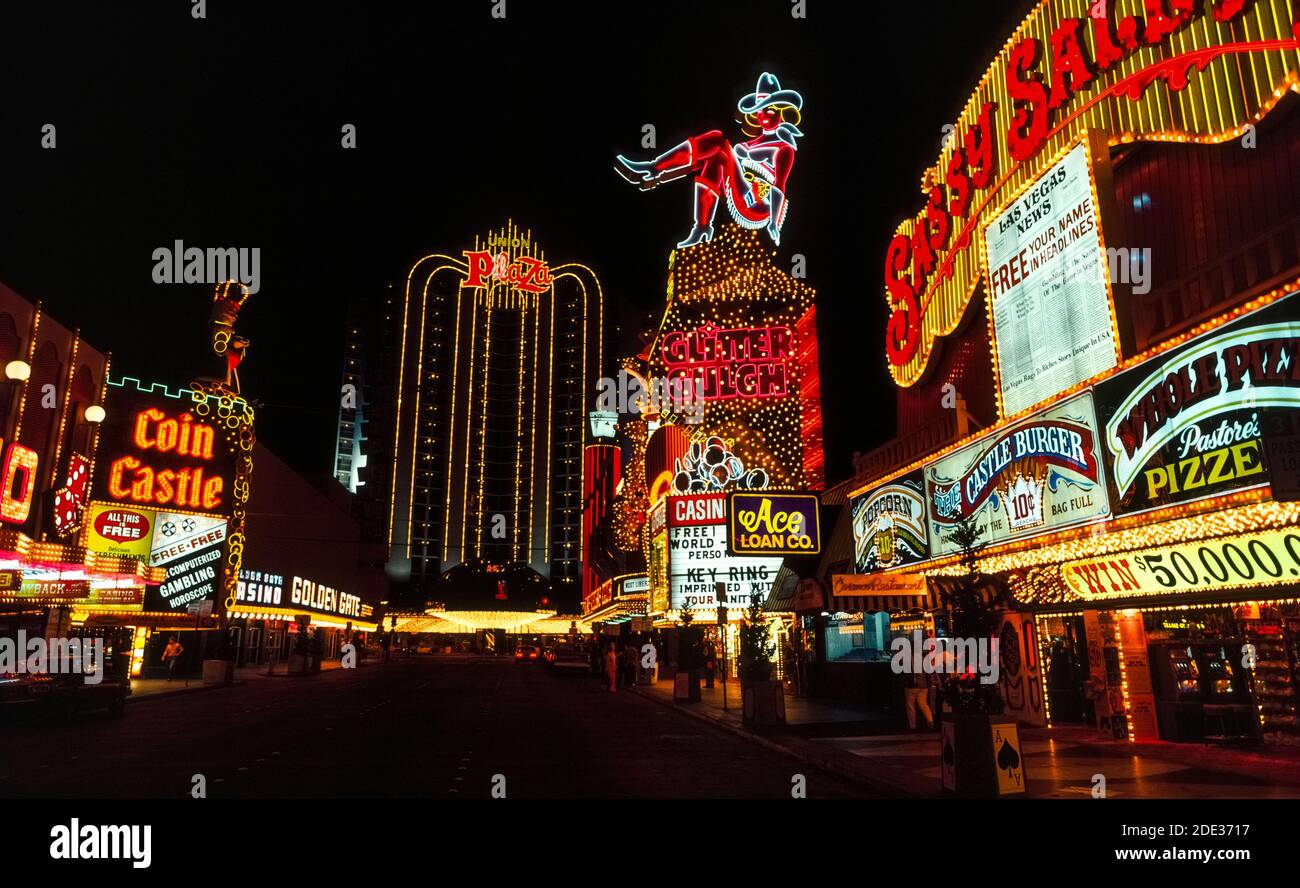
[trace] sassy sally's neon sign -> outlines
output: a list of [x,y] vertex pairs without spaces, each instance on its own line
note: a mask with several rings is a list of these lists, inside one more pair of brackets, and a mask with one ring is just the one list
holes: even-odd
[[[1217,109],[1218,115],[1193,113],[1174,122],[1140,111],[1111,139],[1123,142],[1171,135],[1213,139],[1259,117],[1296,74],[1294,54],[1300,43],[1300,25],[1288,0],[1125,0],[1124,6],[1137,14],[1119,14],[1117,0],[1041,0],[990,66],[945,143],[936,164],[923,176],[925,204],[918,214],[900,224],[885,253],[884,284],[889,311],[884,345],[893,377],[900,386],[911,386],[923,378],[938,339],[955,331],[985,271],[977,244],[980,230],[1005,201],[1032,180],[1048,146],[1057,147],[1127,110],[1104,102],[1138,103],[1153,85],[1162,82],[1172,92],[1185,92],[1187,106]],[[1272,53],[1264,73],[1252,73],[1228,95],[1216,84],[1243,68],[1255,72],[1257,56]]]

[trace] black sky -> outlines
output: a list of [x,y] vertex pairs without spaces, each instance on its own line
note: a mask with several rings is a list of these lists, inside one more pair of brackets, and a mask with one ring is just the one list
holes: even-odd
[[[883,354],[882,256],[895,224],[919,208],[918,176],[936,157],[944,124],[960,109],[995,50],[1031,5],[1027,0],[910,3],[806,1],[807,19],[792,19],[789,0],[635,3],[508,1],[505,21],[491,18],[492,0],[421,3],[302,4],[208,0],[206,21],[192,20],[187,0],[125,3],[44,3],[21,15],[8,3],[0,14],[0,279],[114,355],[114,372],[178,382],[216,370],[205,342],[210,287],[154,285],[152,251],[182,238],[189,246],[260,246],[262,287],[246,308],[240,327],[254,342],[241,374],[246,393],[262,401],[258,436],[306,475],[330,471],[344,321],[349,305],[378,308],[387,284],[401,284],[413,258],[433,248],[457,252],[508,217],[529,228],[553,261],[584,261],[601,276],[611,313],[633,326],[662,305],[668,251],[689,229],[690,190],[682,183],[642,195],[610,171],[615,153],[638,155],[642,125],[655,124],[661,148],[712,127],[734,134],[734,105],[765,69],[806,98],[780,260],[802,252],[819,299],[829,479],[846,477],[849,453],[881,444],[893,429],[893,396]],[[340,148],[340,126],[358,126],[357,150]],[[57,149],[40,149],[41,125],[57,125]]]

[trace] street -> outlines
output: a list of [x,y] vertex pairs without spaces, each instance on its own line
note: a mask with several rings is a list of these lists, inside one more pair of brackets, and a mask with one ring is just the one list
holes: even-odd
[[205,777],[208,798],[348,797],[490,798],[495,775],[504,775],[506,798],[790,798],[793,775],[805,774],[808,798],[868,797],[869,792],[627,691],[609,695],[587,674],[555,674],[540,665],[516,665],[508,659],[424,657],[303,678],[271,678],[229,688],[193,692],[129,705],[120,719],[92,712],[67,725],[11,725],[0,728],[0,797],[186,797],[197,774]]

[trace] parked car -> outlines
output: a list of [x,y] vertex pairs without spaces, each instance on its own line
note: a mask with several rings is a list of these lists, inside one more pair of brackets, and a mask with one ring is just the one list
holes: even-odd
[[536,663],[540,660],[541,656],[539,649],[535,646],[531,645],[520,645],[515,652],[514,659],[516,664],[525,663]]
[[100,682],[91,684],[80,674],[12,673],[0,674],[0,711],[6,716],[34,715],[38,717],[67,718],[86,711],[104,710],[114,717],[123,713],[127,697],[132,693],[129,675],[129,656],[111,657]]
[[586,673],[590,670],[590,658],[587,650],[582,644],[564,643],[559,645],[554,649],[551,664],[552,668],[558,671],[566,671]]

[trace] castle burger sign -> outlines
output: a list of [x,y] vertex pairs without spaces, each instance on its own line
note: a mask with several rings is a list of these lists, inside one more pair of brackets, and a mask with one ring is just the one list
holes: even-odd
[[969,98],[937,160],[922,176],[924,205],[914,217],[900,224],[884,255],[884,290],[889,313],[884,348],[897,385],[917,384],[931,362],[937,340],[956,331],[986,270],[981,242],[981,232],[1008,203],[1032,185],[1049,160],[1094,130],[1114,143],[1166,138],[1220,139],[1257,120],[1276,100],[1275,92],[1291,84],[1300,68],[1300,44],[1294,4],[1287,0],[1042,0],[1016,30]]

